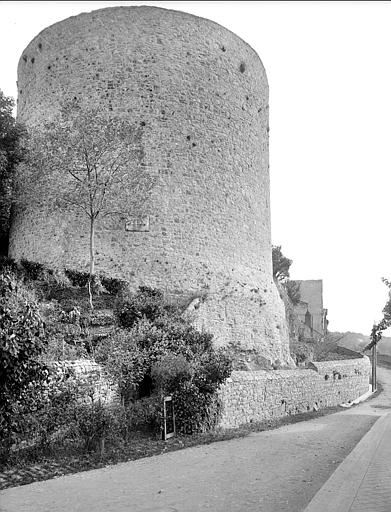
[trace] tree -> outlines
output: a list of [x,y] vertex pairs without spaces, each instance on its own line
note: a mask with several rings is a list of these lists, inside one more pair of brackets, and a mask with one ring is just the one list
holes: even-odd
[[[79,212],[89,220],[89,272],[90,278],[88,284],[91,308],[93,308],[91,287],[97,280],[95,274],[95,235],[97,222],[109,216],[126,216],[132,213],[135,204],[145,197],[154,185],[154,179],[142,165],[143,153],[141,145],[141,128],[133,125],[126,119],[115,117],[104,111],[86,106],[78,102],[64,103],[60,110],[60,115],[55,119],[44,122],[38,129],[31,130],[28,141],[28,160],[20,173],[21,186],[19,188],[20,195],[27,194],[30,198],[49,207],[75,213]],[[26,188],[26,176],[30,185]]]
[[296,281],[288,280],[284,283],[284,286],[287,292],[289,298],[294,306],[298,304],[299,303],[301,298],[300,291],[300,281]]
[[391,326],[391,282],[385,278],[382,278],[382,282],[388,287],[389,291],[389,295],[388,300],[385,305],[382,311],[383,317],[380,322],[374,324],[371,331],[370,338],[370,342],[364,349],[364,351],[371,349],[379,343],[382,338],[382,332]]
[[283,255],[281,250],[281,246],[272,246],[272,251],[273,273],[273,277],[282,282],[286,281],[289,277],[289,269],[293,261]]
[[14,100],[10,97],[5,96],[0,89],[0,253],[6,254],[8,247],[8,237],[12,192],[13,176],[16,165],[23,159],[23,152],[19,143],[21,137],[24,132],[22,125],[16,122],[12,112],[14,105]]

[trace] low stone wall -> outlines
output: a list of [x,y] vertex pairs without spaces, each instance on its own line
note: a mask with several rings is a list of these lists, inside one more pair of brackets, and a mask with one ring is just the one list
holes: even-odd
[[[232,428],[245,424],[319,409],[352,401],[367,392],[369,388],[370,364],[367,356],[361,358],[310,363],[310,367],[305,369],[266,371],[234,371],[218,391],[223,404],[222,416],[219,426],[223,428]],[[91,388],[91,397],[94,401],[99,400],[107,404],[119,401],[118,387],[112,383],[101,366],[90,360],[81,359],[72,361],[62,361],[50,363],[52,373],[65,380],[75,378]]]
[[223,409],[220,426],[224,428],[238,427],[243,424],[315,410],[344,403],[351,402],[368,391],[369,387],[370,364],[367,356],[357,359],[317,362],[311,363],[309,368],[292,370],[264,371],[234,371],[231,376],[220,389],[219,393],[223,403]]
[[106,373],[100,365],[93,361],[86,359],[80,359],[78,360],[68,360],[51,362],[48,365],[53,376],[65,381],[68,379],[77,379],[81,385],[84,385],[90,389],[88,396],[94,401],[100,400],[104,403],[109,404],[120,400],[118,386],[112,383]]

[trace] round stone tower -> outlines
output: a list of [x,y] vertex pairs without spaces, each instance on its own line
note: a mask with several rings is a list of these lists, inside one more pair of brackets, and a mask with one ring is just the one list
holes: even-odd
[[[18,119],[31,127],[59,109],[62,101],[77,98],[111,112],[113,116],[128,116],[141,129],[142,165],[157,179],[152,192],[127,221],[98,228],[96,238],[96,271],[127,279],[136,286],[144,284],[187,298],[198,325],[214,333],[217,345],[233,344],[248,368],[256,368],[266,362],[291,363],[284,307],[272,279],[268,153],[268,84],[262,61],[251,47],[233,33],[213,22],[185,13],[148,6],[107,8],[69,18],[44,29],[24,50],[18,66]],[[88,221],[72,213],[49,213],[28,204],[15,210],[10,239],[10,256],[42,262],[55,266],[86,270],[88,266]]]

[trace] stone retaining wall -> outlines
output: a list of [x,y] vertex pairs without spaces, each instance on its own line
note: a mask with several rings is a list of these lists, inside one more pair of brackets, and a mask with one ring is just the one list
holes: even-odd
[[[234,371],[221,387],[219,393],[223,403],[223,410],[220,424],[221,428],[232,428],[245,424],[319,409],[344,403],[351,402],[369,390],[370,364],[367,356],[358,359],[318,362],[310,363],[310,368],[293,370],[259,371]],[[93,400],[101,399],[104,403],[111,403],[119,400],[118,388],[110,380],[100,365],[90,360],[56,361],[50,364],[53,374],[62,374],[65,378],[76,378],[93,388]]]
[[223,402],[223,414],[219,425],[224,428],[238,427],[243,424],[315,410],[344,403],[351,402],[368,391],[369,384],[370,366],[369,359],[365,356],[359,359],[318,362],[311,363],[310,368],[293,370],[263,371],[234,371],[231,376],[220,389],[220,397]]
[[73,379],[77,379],[81,385],[91,388],[91,393],[88,394],[94,402],[100,400],[104,403],[108,404],[114,402],[119,401],[119,397],[118,386],[112,383],[106,373],[100,365],[93,361],[86,359],[80,359],[78,360],[68,360],[51,362],[49,365],[52,375],[62,380]]

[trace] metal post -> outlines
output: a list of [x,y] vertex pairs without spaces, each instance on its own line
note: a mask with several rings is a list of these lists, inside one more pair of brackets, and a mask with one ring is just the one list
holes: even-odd
[[372,348],[372,392],[375,392],[377,389],[377,377],[376,373],[377,367],[377,344],[374,344]]

